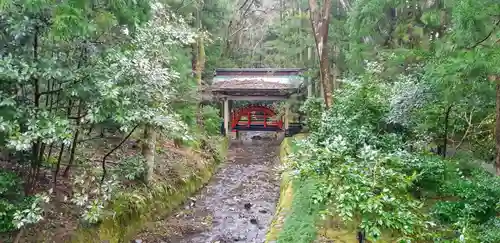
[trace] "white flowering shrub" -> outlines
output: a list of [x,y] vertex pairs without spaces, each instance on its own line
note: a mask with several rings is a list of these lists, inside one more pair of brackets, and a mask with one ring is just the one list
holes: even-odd
[[81,218],[84,222],[92,224],[98,223],[102,219],[107,216],[113,215],[113,212],[107,211],[107,206],[114,197],[120,185],[116,177],[113,176],[111,179],[105,180],[102,184],[98,181],[97,177],[89,172],[85,171],[80,175],[76,176],[73,181],[73,195],[70,201],[80,208]]
[[387,116],[387,120],[392,123],[398,123],[404,126],[409,126],[413,125],[412,114],[417,110],[424,107],[426,103],[428,90],[417,78],[416,74],[404,75],[406,74],[399,74],[390,92],[389,104],[390,108],[389,112]]
[[166,132],[188,139],[187,126],[182,120],[180,116],[172,106],[173,102],[182,97],[179,88],[188,77],[181,75],[177,64],[179,55],[187,54],[185,47],[195,42],[196,35],[182,17],[174,13],[164,3],[156,2],[152,4],[153,17],[150,21],[138,27],[130,41],[130,45],[126,48],[120,46],[106,50],[102,58],[97,59],[98,66],[103,69],[92,73],[94,79],[98,81],[94,84],[95,92],[98,96],[97,104],[85,118],[93,122],[100,122],[110,118],[127,128],[139,123],[146,122],[161,128]]
[[17,229],[20,229],[37,223],[44,219],[43,217],[44,213],[44,206],[50,201],[50,197],[51,191],[48,193],[41,193],[34,196],[32,201],[27,208],[21,210],[17,210],[14,214],[13,223]]

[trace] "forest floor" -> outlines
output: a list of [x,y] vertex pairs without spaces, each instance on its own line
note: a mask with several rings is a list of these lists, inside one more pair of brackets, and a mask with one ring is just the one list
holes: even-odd
[[[86,148],[78,152],[76,160],[67,176],[63,175],[68,157],[65,153],[59,174],[54,185],[54,172],[55,164],[44,164],[40,172],[35,192],[45,192],[53,190],[49,204],[44,208],[45,214],[42,222],[24,231],[20,242],[69,242],[77,230],[81,216],[81,209],[69,200],[73,193],[73,179],[85,171],[92,177],[96,171],[101,174],[101,165],[103,156],[121,141],[121,136],[114,139],[108,139],[104,141],[87,143]],[[190,176],[200,168],[206,167],[210,156],[202,151],[194,151],[190,148],[178,148],[173,141],[164,140],[157,143],[156,154],[157,163],[153,180],[174,185],[179,181]],[[106,164],[108,175],[116,174],[120,164],[124,158],[140,154],[140,146],[137,142],[138,134],[127,141],[108,158]],[[21,166],[14,167],[15,163],[11,163],[8,158],[1,158],[0,163],[0,169],[17,172],[21,177],[26,169]],[[136,182],[128,180],[121,180],[122,185],[121,190],[131,190],[142,186]],[[0,234],[0,242],[12,242],[17,232]],[[54,149],[53,156],[59,154]],[[100,177],[96,176],[96,186]],[[81,162],[79,158],[88,158]]]
[[238,144],[233,143],[229,149],[226,161],[216,173],[206,187],[175,213],[166,219],[151,223],[148,230],[136,237],[144,242],[153,243],[167,242],[172,243],[185,243],[218,242],[222,243],[237,242],[259,243],[263,242],[274,214],[277,201],[279,196],[278,147],[280,141],[268,139],[264,135],[261,140],[253,140],[246,137]]

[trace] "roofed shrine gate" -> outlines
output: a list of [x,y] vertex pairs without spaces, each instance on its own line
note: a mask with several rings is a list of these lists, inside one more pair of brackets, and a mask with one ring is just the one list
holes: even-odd
[[285,111],[280,113],[270,106],[250,104],[243,107],[233,109],[233,101],[272,101],[287,100],[293,93],[297,93],[304,79],[300,76],[303,70],[296,68],[279,69],[269,68],[244,68],[242,69],[216,69],[216,74],[210,87],[210,91],[214,98],[222,102],[222,112],[224,120],[221,125],[221,133],[228,134],[228,132],[249,131],[284,131],[286,135],[294,134],[299,131],[303,126],[299,123],[294,123],[290,121],[288,106],[285,106]]

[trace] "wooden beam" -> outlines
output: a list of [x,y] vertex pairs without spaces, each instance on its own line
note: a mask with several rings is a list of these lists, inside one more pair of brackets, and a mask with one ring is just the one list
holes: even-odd
[[242,100],[254,101],[265,100],[285,100],[289,98],[285,96],[237,96],[223,95],[221,96],[216,96],[217,98],[221,98],[229,100],[237,100],[235,101]]

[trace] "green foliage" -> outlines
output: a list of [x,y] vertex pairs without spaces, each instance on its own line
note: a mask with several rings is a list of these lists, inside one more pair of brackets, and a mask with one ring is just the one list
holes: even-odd
[[26,227],[36,224],[43,220],[44,209],[47,203],[49,203],[50,199],[49,195],[43,194],[39,194],[25,198],[22,205],[14,214],[13,220],[12,222],[17,230]]
[[118,166],[114,169],[114,173],[118,175],[119,177],[124,178],[127,180],[140,180],[144,178],[145,174],[145,161],[143,156],[141,155],[132,155],[134,156],[129,156],[124,158],[118,162]]
[[324,108],[324,103],[323,99],[319,98],[308,98],[304,103],[302,107],[301,105],[300,111],[304,113],[306,118],[305,122],[307,126],[310,130],[316,130],[319,128],[321,120],[321,116],[323,112]]
[[[499,178],[461,161],[447,161],[425,152],[427,140],[390,128],[387,124],[407,119],[406,128],[419,130],[418,124],[412,125],[417,113],[428,107],[419,105],[407,106],[391,101],[405,93],[391,91],[395,88],[388,85],[381,78],[383,73],[379,66],[374,63],[369,65],[364,74],[348,79],[343,89],[335,93],[336,103],[330,110],[323,112],[317,128],[313,129],[308,139],[299,144],[299,148],[295,154],[295,167],[301,176],[307,178],[319,176],[319,184],[313,194],[316,203],[327,206],[325,213],[355,224],[372,240],[380,240],[391,235],[401,239],[452,239],[458,241],[460,237],[474,242],[481,239],[478,233],[489,226],[499,212],[498,203],[500,196],[498,189]],[[401,109],[410,111],[410,115],[396,112],[396,104]],[[449,232],[457,229],[461,234],[453,236]],[[406,93],[410,96],[417,96],[419,93]],[[496,233],[490,233],[493,239]]]
[[22,191],[21,182],[20,178],[15,174],[12,172],[1,170],[0,173],[0,194],[2,198],[7,199],[15,198],[19,196],[21,191]]
[[48,197],[40,195],[30,196],[25,196],[22,189],[22,181],[17,175],[11,172],[0,170],[0,233],[10,232],[11,231],[22,227],[29,224],[33,224],[39,222],[42,218],[42,204],[48,202]]
[[320,207],[312,201],[312,196],[316,187],[317,183],[315,178],[302,179],[297,179],[292,182],[293,194],[294,195],[291,208],[285,219],[282,231],[279,234],[277,243],[313,242],[316,237],[316,222],[319,217]]
[[469,224],[481,224],[486,222],[493,218],[495,218],[500,209],[498,204],[500,196],[500,191],[499,186],[500,180],[496,177],[490,174],[480,170],[475,170],[473,174],[467,177],[463,176],[449,179],[443,182],[441,192],[444,197],[456,198],[456,201],[451,200],[437,203],[435,207],[435,212],[441,220],[453,223],[461,222]]
[[[353,3],[345,28],[350,29],[349,47],[346,53],[351,64],[350,72],[362,74],[365,68],[374,62],[381,66],[385,84],[395,84],[390,107],[393,116],[390,121],[403,124],[418,136],[426,136],[440,144],[445,139],[461,140],[463,136],[473,151],[485,158],[492,157],[492,127],[487,126],[491,120],[491,115],[494,111],[494,83],[485,80],[487,75],[498,72],[498,63],[492,58],[498,56],[498,48],[490,48],[496,38],[489,38],[497,34],[495,13],[500,5],[496,2],[487,0],[477,1],[435,1],[426,3],[420,2],[414,6],[403,1],[370,1],[360,0]],[[479,8],[485,9],[479,14],[475,14]],[[446,115],[448,109],[452,111]]]
[[[192,76],[191,63],[191,47],[198,33],[191,25],[192,8],[179,10],[184,1],[121,1],[85,1],[7,0],[0,3],[0,137],[0,146],[20,155],[10,163],[23,163],[22,172],[25,178],[13,179],[2,173],[2,203],[7,219],[2,219],[3,231],[12,229],[12,219],[16,220],[16,227],[25,227],[39,221],[42,213],[39,209],[45,201],[36,197],[23,207],[16,207],[23,197],[20,193],[21,180],[29,195],[35,193],[37,182],[46,169],[43,165],[69,164],[64,174],[69,175],[75,161],[82,161],[84,168],[89,166],[87,155],[101,154],[86,142],[107,143],[108,132],[97,136],[94,128],[113,129],[113,135],[124,137],[132,128],[145,123],[158,127],[158,133],[167,137],[190,139],[201,132],[195,121],[195,113],[198,100],[198,87]],[[103,177],[101,181],[96,179],[97,173],[84,179],[77,177],[71,201],[81,208],[81,219],[88,223],[96,223],[106,216],[105,210],[112,195],[118,193],[108,188],[116,186],[113,178]],[[143,176],[145,165],[140,157],[129,157],[120,162],[116,172],[123,179],[134,180]],[[211,22],[211,29],[228,20],[222,13],[207,14],[207,23]],[[225,1],[211,1],[206,4],[206,10],[229,8]],[[93,181],[95,185],[86,185],[83,180]]]
[[[166,5],[144,1],[114,1],[101,5],[92,6],[73,1],[67,1],[63,4],[53,4],[49,1],[35,1],[38,5],[34,5],[30,8],[14,4],[4,10],[2,22],[9,25],[1,39],[10,44],[2,54],[2,68],[0,68],[0,79],[5,80],[2,95],[3,106],[13,107],[17,115],[9,120],[2,119],[3,130],[10,136],[8,145],[18,150],[26,150],[39,139],[41,143],[67,142],[71,139],[76,115],[81,123],[88,122],[94,124],[110,120],[115,122],[125,130],[141,122],[151,122],[170,132],[180,132],[175,129],[186,130],[176,113],[172,111],[172,103],[179,92],[187,92],[186,81],[190,68],[189,59],[183,58],[187,55],[186,47],[194,41],[195,34],[183,20],[174,15]],[[16,85],[24,87],[25,93],[14,92]],[[15,41],[18,35],[25,36],[28,40],[20,42]],[[60,102],[65,102],[70,106],[56,104],[56,94]],[[101,36],[102,42],[91,41],[97,36]],[[105,30],[119,30],[109,33],[99,33]],[[52,15],[43,10],[55,9]],[[45,20],[55,23],[50,26]],[[83,44],[77,38],[84,38]],[[118,41],[114,39],[119,37],[124,41]],[[19,52],[33,49],[33,52]],[[32,15],[40,10],[40,15]],[[29,96],[37,99],[24,99]]]
[[116,192],[121,186],[115,175],[100,184],[98,182],[98,178],[94,173],[85,171],[74,178],[72,185],[73,189],[73,196],[68,200],[78,207],[81,216],[80,220],[87,224],[97,224],[103,219],[114,214],[115,212],[109,210],[110,203],[120,195]]
[[21,182],[20,178],[13,173],[1,170],[0,173],[0,232],[7,232],[11,230],[15,229],[13,222],[15,212],[20,206],[18,203],[22,201],[22,193]]
[[500,240],[500,232],[498,229],[500,226],[500,220],[496,217],[483,224],[472,230],[470,231],[475,235],[471,238],[481,239],[484,242],[492,243],[495,242],[499,242]]
[[379,239],[383,231],[390,230],[401,233],[405,237],[416,235],[423,231],[425,226],[419,212],[421,205],[418,201],[408,197],[409,189],[416,178],[416,174],[409,174],[396,170],[388,165],[400,162],[401,139],[394,134],[377,134],[379,130],[378,123],[381,119],[385,108],[380,101],[382,91],[371,83],[366,82],[352,84],[351,88],[345,88],[342,94],[338,93],[336,105],[322,116],[320,126],[311,135],[296,155],[298,160],[297,167],[304,176],[316,175],[320,176],[320,185],[314,195],[315,202],[329,206],[327,213],[340,216],[346,222],[355,221],[370,239]]
[[216,136],[214,135],[220,134],[220,125],[221,119],[219,115],[219,111],[215,108],[211,106],[204,106],[203,109],[203,121],[204,129],[207,134],[211,136]]

